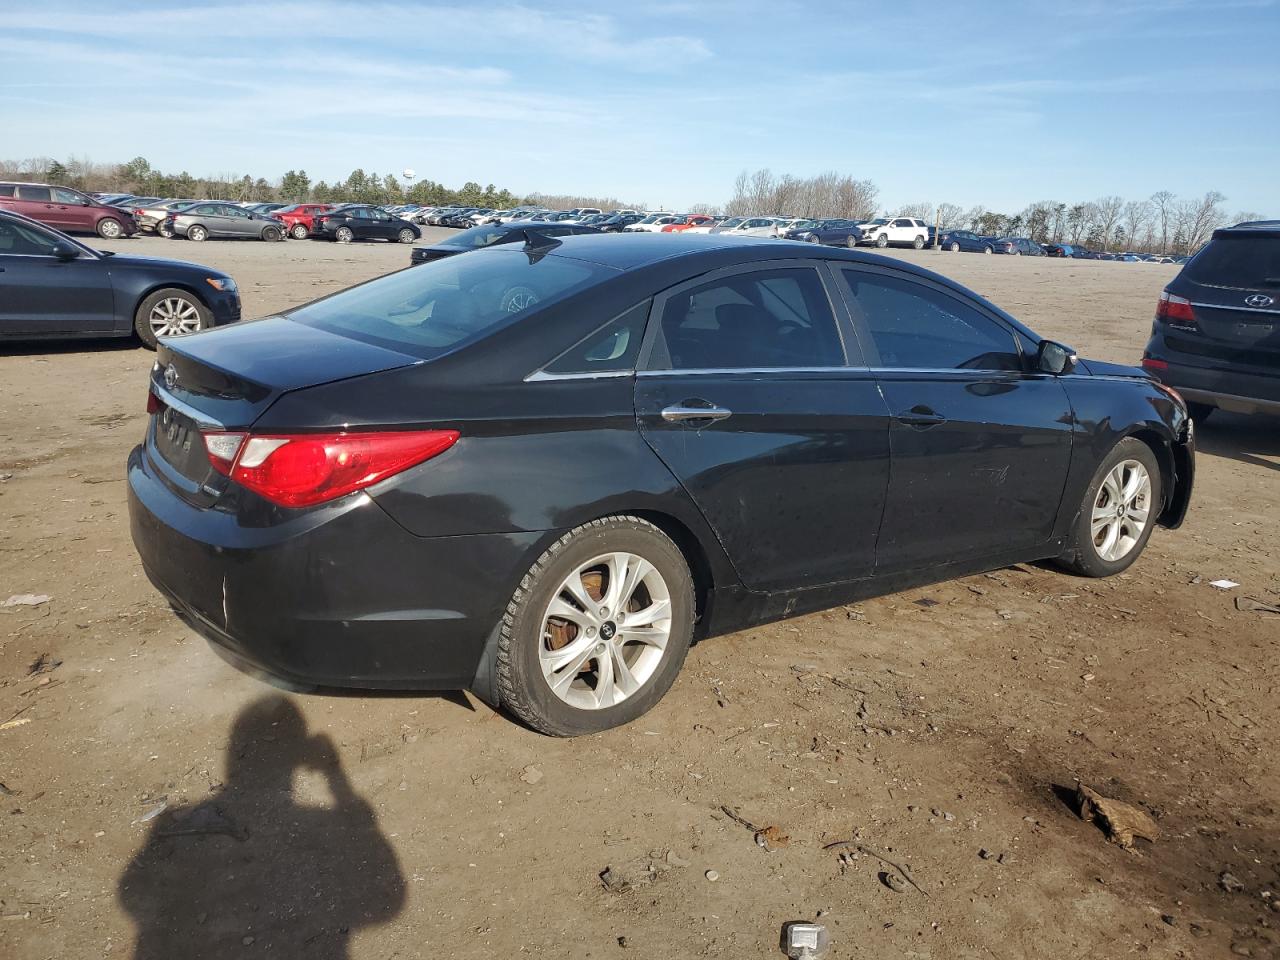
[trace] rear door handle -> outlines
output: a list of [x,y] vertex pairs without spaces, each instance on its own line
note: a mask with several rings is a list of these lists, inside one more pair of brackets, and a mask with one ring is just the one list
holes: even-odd
[[661,412],[662,417],[665,421],[674,423],[695,422],[701,421],[714,422],[726,419],[732,415],[732,411],[700,399],[690,399],[664,408]]
[[925,429],[946,422],[946,418],[926,405],[919,404],[914,407],[895,416],[895,420],[903,424],[920,429]]

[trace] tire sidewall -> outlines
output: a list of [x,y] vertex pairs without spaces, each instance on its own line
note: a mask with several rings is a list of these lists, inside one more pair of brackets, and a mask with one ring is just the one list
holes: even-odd
[[400,243],[404,244],[413,243],[416,239],[413,234],[413,232],[407,228],[404,228],[400,230],[398,237]]
[[266,227],[263,231],[262,236],[262,240],[268,242],[277,242],[283,239],[283,235],[280,229],[275,227]]
[[[636,518],[615,517],[578,527],[562,545],[550,548],[523,580],[501,624],[504,652],[499,655],[500,678],[515,686],[523,708],[513,711],[537,730],[562,737],[596,732],[631,722],[651,709],[667,692],[681,669],[692,638],[694,613],[693,582],[685,559],[676,545],[655,527]],[[543,676],[538,655],[543,624],[542,617],[555,592],[575,568],[597,556],[617,550],[633,553],[656,565],[667,584],[672,602],[672,630],[662,662],[642,690],[613,707],[597,710],[582,710],[565,703],[551,690]]]
[[[105,217],[98,222],[97,228],[97,232],[100,237],[104,239],[118,239],[124,235],[124,228],[122,223],[113,217]],[[114,228],[109,225],[114,224]]]
[[[1122,572],[1132,565],[1143,553],[1156,526],[1163,499],[1163,481],[1158,460],[1152,448],[1140,440],[1130,437],[1121,440],[1101,462],[1087,489],[1072,530],[1071,545],[1066,560],[1077,571],[1093,577],[1113,576]],[[1125,557],[1115,561],[1108,561],[1099,556],[1094,546],[1091,526],[1093,507],[1104,479],[1117,464],[1126,460],[1137,460],[1147,469],[1151,484],[1151,507],[1147,524],[1135,545]]]
[[188,240],[199,242],[205,241],[208,237],[208,232],[203,226],[196,225],[189,227],[186,235]]
[[212,324],[212,314],[208,307],[196,296],[189,291],[179,288],[163,288],[153,292],[142,300],[135,312],[134,321],[134,329],[138,338],[146,348],[154,350],[157,345],[157,339],[150,327],[148,318],[152,309],[160,300],[172,297],[180,297],[194,305],[200,317],[201,331],[209,329]]
[[335,232],[335,239],[339,242],[344,243],[348,243],[354,240],[354,234],[349,227],[341,226]]
[[303,224],[299,223],[293,226],[290,231],[293,238],[299,240],[306,239],[308,235],[307,229]]

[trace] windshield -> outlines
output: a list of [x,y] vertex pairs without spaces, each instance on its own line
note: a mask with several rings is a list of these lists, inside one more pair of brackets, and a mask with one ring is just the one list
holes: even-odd
[[1184,267],[1183,275],[1188,279],[1199,284],[1247,289],[1280,289],[1280,239],[1264,236],[1218,236]]
[[430,359],[505,324],[516,315],[614,275],[617,271],[599,264],[552,256],[532,258],[520,248],[508,247],[438,260],[406,269],[338,293],[285,314],[292,320],[312,327]]

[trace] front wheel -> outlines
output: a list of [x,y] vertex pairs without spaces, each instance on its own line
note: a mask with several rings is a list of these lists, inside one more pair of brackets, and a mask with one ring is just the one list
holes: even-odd
[[952,252],[960,252],[960,245],[956,242],[953,241],[948,248]]
[[262,232],[261,237],[263,241],[272,242],[277,242],[283,239],[283,234],[280,228],[272,226],[267,226]]
[[848,249],[855,249],[857,246],[857,238],[853,235],[849,235],[846,239],[846,245]]
[[291,236],[297,240],[303,240],[307,239],[309,232],[306,226],[301,223],[296,223],[291,227],[290,232]]
[[339,226],[335,232],[335,239],[341,243],[351,243],[354,239],[354,234],[350,227],[344,226]]
[[166,288],[154,292],[142,301],[135,314],[135,332],[143,344],[149,349],[155,349],[158,337],[186,335],[205,329],[211,325],[212,316],[206,305],[190,292],[177,288]]
[[399,242],[403,244],[413,243],[416,238],[414,233],[411,229],[406,228],[399,230],[398,238]]
[[888,246],[888,240],[887,235],[881,234],[876,238],[875,245],[879,248],[884,248]]
[[124,229],[120,221],[110,217],[106,217],[98,222],[96,230],[99,236],[105,239],[117,239],[123,235]]
[[989,246],[984,246],[983,251],[983,255],[993,255],[993,248]]
[[1161,476],[1158,462],[1152,448],[1136,438],[1125,438],[1118,443],[1100,465],[1084,497],[1059,562],[1073,572],[1092,577],[1112,576],[1128,568],[1143,551],[1151,535],[1162,503]]
[[807,242],[816,244],[820,242],[819,236],[815,234],[810,234],[805,237]]
[[553,736],[576,736],[600,731],[635,720],[653,707],[669,689],[680,669],[692,638],[694,611],[693,581],[686,561],[678,547],[657,527],[635,516],[612,516],[575,527],[546,550],[521,580],[500,623],[495,672],[502,705],[532,728]]

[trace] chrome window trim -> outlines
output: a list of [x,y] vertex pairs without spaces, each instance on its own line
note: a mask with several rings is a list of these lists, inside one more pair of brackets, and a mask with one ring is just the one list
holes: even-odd
[[840,366],[812,367],[783,367],[749,368],[728,367],[722,368],[696,368],[653,370],[641,370],[635,374],[639,377],[665,377],[695,375],[734,374],[775,374],[798,373],[851,373],[864,374],[868,372],[868,367],[842,365]]
[[153,381],[152,388],[160,399],[168,406],[192,420],[199,426],[215,427],[221,430],[227,430],[226,425],[212,418],[206,413],[195,408],[176,398],[161,385]]
[[1262,313],[1274,316],[1280,315],[1280,308],[1275,309],[1267,308],[1260,308],[1244,306],[1234,306],[1221,304],[1203,303],[1191,301],[1190,306],[1216,310]]
[[607,379],[628,378],[636,375],[634,369],[625,370],[555,374],[539,370],[524,377],[524,382],[541,382],[571,380],[584,380]]

